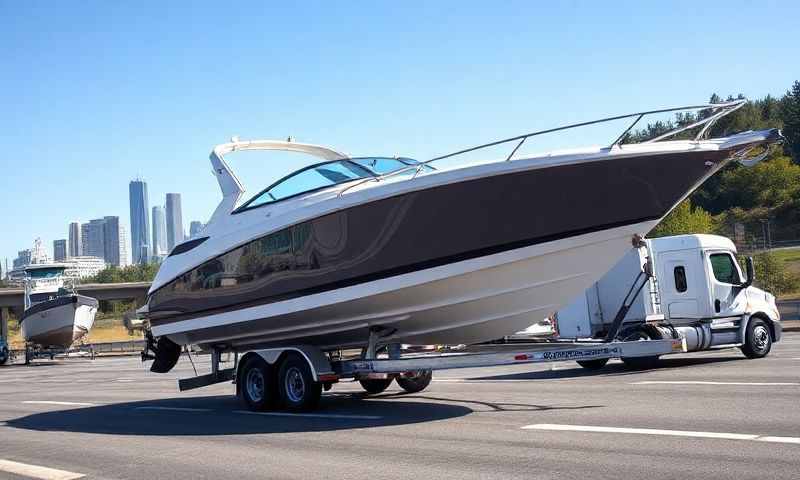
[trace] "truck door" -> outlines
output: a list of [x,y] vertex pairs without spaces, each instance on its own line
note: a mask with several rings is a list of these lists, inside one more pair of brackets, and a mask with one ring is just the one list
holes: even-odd
[[698,294],[701,293],[701,283],[698,278],[698,251],[693,249],[659,253],[656,257],[659,266],[657,274],[660,292],[662,312],[670,319],[697,319],[702,317]]
[[724,251],[709,251],[707,255],[707,267],[711,273],[709,276],[713,318],[736,317],[745,313],[747,302],[745,289],[741,287],[743,281],[741,272],[738,263],[730,252]]

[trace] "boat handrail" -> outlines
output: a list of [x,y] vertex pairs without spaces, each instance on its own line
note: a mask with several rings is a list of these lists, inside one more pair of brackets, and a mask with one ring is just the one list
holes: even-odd
[[634,121],[609,145],[609,149],[619,146],[626,136],[638,123],[644,116],[661,113],[701,110],[710,110],[711,115],[687,125],[677,127],[652,139],[640,143],[654,143],[674,136],[685,131],[704,126],[693,139],[699,142],[716,121],[740,108],[746,104],[747,99],[743,98],[727,102],[719,103],[684,106],[638,112],[571,124],[563,126],[537,131],[484,144],[435,157],[401,169],[354,183],[341,190],[338,195],[340,196],[349,190],[364,183],[372,181],[381,181],[387,178],[414,170],[416,170],[412,178],[416,177],[425,166],[433,162],[494,146],[516,141],[519,141],[504,161],[509,161],[528,138],[560,131],[635,117]]

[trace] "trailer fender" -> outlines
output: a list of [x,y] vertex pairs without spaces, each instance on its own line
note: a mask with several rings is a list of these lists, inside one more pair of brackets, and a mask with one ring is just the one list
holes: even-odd
[[289,352],[297,352],[305,359],[309,366],[314,380],[318,382],[332,383],[338,380],[338,377],[333,370],[331,365],[327,357],[322,351],[315,347],[306,345],[301,346],[283,347],[255,350],[247,352],[242,358],[238,365],[244,364],[246,359],[253,355],[258,355],[269,365],[277,368],[285,356]]

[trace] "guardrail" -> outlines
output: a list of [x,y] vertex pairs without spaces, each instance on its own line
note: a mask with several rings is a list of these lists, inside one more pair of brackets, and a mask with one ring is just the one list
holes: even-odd
[[788,300],[780,301],[776,302],[780,313],[782,320],[800,320],[800,299],[796,300]]

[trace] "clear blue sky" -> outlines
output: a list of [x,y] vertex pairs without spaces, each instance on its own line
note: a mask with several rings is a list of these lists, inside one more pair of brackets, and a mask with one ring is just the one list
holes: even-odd
[[[0,165],[0,258],[12,258],[39,235],[50,249],[54,238],[67,238],[67,222],[115,214],[128,224],[128,181],[139,175],[148,181],[151,205],[163,202],[166,191],[182,193],[184,221],[207,219],[220,197],[207,160],[210,148],[236,134],[244,138],[285,138],[330,145],[352,154],[400,154],[422,159],[457,148],[559,124],[655,107],[704,102],[712,92],[752,96],[782,95],[800,75],[797,35],[799,2],[603,2],[304,2],[301,8],[286,2],[48,2],[0,0]],[[232,159],[247,186],[259,187],[301,165],[303,158]],[[597,143],[579,138],[572,143]]]

